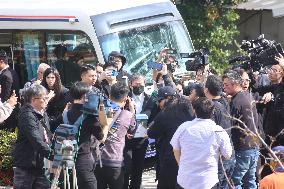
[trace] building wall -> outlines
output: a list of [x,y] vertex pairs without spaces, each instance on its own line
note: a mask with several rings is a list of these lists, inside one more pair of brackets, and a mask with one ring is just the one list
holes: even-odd
[[284,48],[284,17],[278,18],[274,18],[272,15],[272,11],[270,10],[263,10],[259,11],[249,10],[238,10],[239,16],[240,14],[240,19],[238,24],[238,28],[240,32],[240,34],[236,39],[236,40],[239,44],[244,39],[256,39],[260,34],[264,34],[265,38],[270,40],[274,40],[281,43]]

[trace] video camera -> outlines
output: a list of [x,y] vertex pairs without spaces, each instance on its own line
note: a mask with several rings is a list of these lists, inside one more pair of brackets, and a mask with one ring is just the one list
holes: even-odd
[[278,63],[275,59],[276,56],[279,56],[279,54],[284,54],[283,51],[281,44],[271,40],[268,40],[264,38],[264,33],[257,38],[258,39],[252,40],[243,40],[242,44],[240,48],[246,52],[249,53],[249,56],[238,56],[231,59],[229,61],[230,64],[241,61],[243,64],[236,65],[246,70],[253,69],[251,70],[257,71],[266,66],[278,64]]
[[67,112],[63,112],[63,120],[65,124],[60,124],[57,128],[55,132],[53,153],[54,151],[53,168],[57,168],[62,165],[63,161],[68,167],[72,167],[74,164],[74,159],[75,155],[78,151],[79,147],[77,141],[77,135],[80,129],[82,122],[87,114],[92,115],[99,116],[99,112],[100,104],[104,104],[104,109],[108,118],[113,117],[112,112],[116,107],[113,106],[110,101],[106,98],[100,93],[93,90],[86,94],[86,100],[83,106],[82,111],[83,113],[77,120],[74,124],[68,124],[69,122],[67,116]]
[[209,55],[210,53],[208,48],[201,48],[201,49],[192,53],[188,55],[188,53],[181,53],[181,57],[184,58],[189,58],[189,60],[185,62],[187,72],[188,71],[196,71],[201,67],[206,65],[209,64]]

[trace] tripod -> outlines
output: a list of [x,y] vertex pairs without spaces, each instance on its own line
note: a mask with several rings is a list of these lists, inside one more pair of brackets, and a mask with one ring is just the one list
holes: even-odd
[[76,173],[74,158],[74,148],[73,144],[69,141],[68,140],[64,140],[62,145],[58,145],[61,147],[59,149],[57,146],[58,152],[62,152],[60,153],[55,155],[54,158],[52,167],[56,170],[55,173],[54,178],[51,185],[51,189],[57,189],[58,187],[59,182],[58,182],[61,172],[62,171],[63,171],[64,185],[64,189],[70,189],[70,183],[69,170],[73,171],[72,172],[73,182],[73,189],[78,189],[78,187]]

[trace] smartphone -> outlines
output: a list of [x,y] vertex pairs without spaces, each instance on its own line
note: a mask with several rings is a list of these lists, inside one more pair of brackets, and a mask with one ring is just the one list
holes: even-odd
[[147,64],[149,69],[155,69],[159,71],[161,71],[163,66],[162,64],[152,61],[148,61]]
[[128,86],[128,77],[127,76],[123,76],[122,78],[122,82],[127,86]]
[[119,73],[115,70],[112,70],[112,76],[115,76],[115,78],[118,74]]

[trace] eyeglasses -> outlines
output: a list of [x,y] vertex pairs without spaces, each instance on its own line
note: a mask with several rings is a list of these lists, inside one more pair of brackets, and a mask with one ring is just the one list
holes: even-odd
[[243,82],[251,82],[251,79],[242,79]]
[[277,73],[278,73],[282,72],[276,69],[271,68],[267,70],[270,72]]
[[40,99],[46,101],[50,98],[48,97],[36,97],[33,99]]

